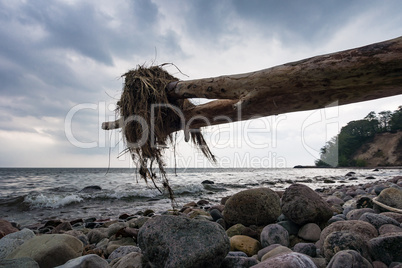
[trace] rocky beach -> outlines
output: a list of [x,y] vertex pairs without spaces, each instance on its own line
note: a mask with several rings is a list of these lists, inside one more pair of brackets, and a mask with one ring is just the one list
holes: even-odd
[[[402,267],[402,176],[395,176],[389,179],[381,180],[367,178],[369,182],[354,185],[344,184],[332,185],[329,181],[324,187],[313,189],[301,182],[294,183],[282,190],[273,190],[269,187],[256,187],[242,190],[215,203],[204,199],[189,202],[176,210],[167,209],[161,212],[150,209],[144,209],[133,214],[126,212],[115,218],[101,217],[61,219],[53,219],[23,226],[16,222],[0,219],[0,267],[112,267],[116,268],[129,267],[302,267],[371,267],[375,268],[390,267]],[[354,180],[354,175],[352,171],[344,176],[345,182]]]

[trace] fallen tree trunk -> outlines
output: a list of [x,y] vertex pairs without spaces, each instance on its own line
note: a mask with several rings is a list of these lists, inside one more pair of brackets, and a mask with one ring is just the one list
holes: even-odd
[[[185,81],[176,81],[169,84],[166,89],[170,99],[201,98],[218,99],[202,105],[192,106],[182,109],[184,124],[168,126],[170,133],[181,129],[197,129],[201,127],[285,113],[323,108],[329,104],[336,102],[340,105],[375,99],[402,94],[402,37],[362,47],[315,57],[274,67],[251,73]],[[115,121],[102,123],[102,128],[106,130],[122,127],[122,118]]]

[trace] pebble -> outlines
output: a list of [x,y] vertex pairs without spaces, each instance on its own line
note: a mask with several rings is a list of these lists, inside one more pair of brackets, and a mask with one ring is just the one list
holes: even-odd
[[288,246],[289,244],[289,236],[288,232],[285,228],[278,224],[271,224],[264,227],[261,233],[261,239],[260,237],[261,244],[264,248],[272,244],[279,244],[284,246]]
[[320,239],[321,231],[320,227],[317,224],[313,223],[309,223],[302,226],[299,231],[298,234],[299,237],[308,241],[312,241],[315,242],[319,240]]

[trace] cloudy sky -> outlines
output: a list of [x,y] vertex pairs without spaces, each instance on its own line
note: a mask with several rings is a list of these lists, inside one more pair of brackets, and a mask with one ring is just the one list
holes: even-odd
[[[395,38],[402,35],[402,7],[399,0],[389,1],[290,1],[250,0],[197,1],[103,0],[35,0],[0,0],[0,167],[109,167],[127,167],[131,165],[128,156],[116,157],[125,148],[117,131],[102,132],[99,124],[114,118],[114,104],[121,94],[122,82],[121,75],[138,64],[160,64],[172,61],[187,77],[182,75],[172,66],[166,69],[182,80],[250,72],[317,55],[334,52]],[[205,129],[206,138],[219,160],[218,167],[291,167],[298,164],[312,164],[326,140],[335,135],[343,125],[352,120],[361,119],[371,111],[396,110],[402,103],[402,95],[373,101],[312,111],[285,114],[239,123],[223,125]],[[202,155],[184,141],[180,133],[177,162],[180,167],[208,166]],[[172,151],[167,150],[166,163],[173,166]]]

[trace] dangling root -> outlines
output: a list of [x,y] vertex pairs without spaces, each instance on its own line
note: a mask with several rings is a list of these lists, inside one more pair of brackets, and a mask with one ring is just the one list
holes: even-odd
[[[181,124],[183,123],[179,113],[185,107],[195,106],[186,99],[182,100],[175,100],[169,99],[166,93],[166,86],[171,82],[179,80],[174,77],[158,66],[153,66],[149,68],[142,66],[137,66],[137,69],[130,71],[121,76],[125,78],[125,83],[121,97],[117,104],[117,111],[124,120],[123,133],[127,148],[131,155],[133,160],[138,166],[141,177],[146,181],[151,180],[156,189],[162,192],[157,185],[155,181],[157,177],[152,167],[153,163],[157,163],[161,176],[161,181],[163,186],[168,192],[173,205],[174,200],[174,196],[165,172],[163,159],[163,150],[167,147],[167,143],[174,143],[174,138],[171,129],[180,129]],[[203,137],[202,132],[199,129],[195,130],[191,130],[191,140],[203,153],[210,161],[215,162],[215,157],[210,150]]]

